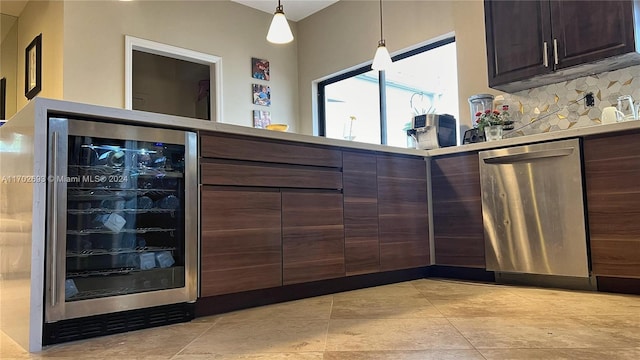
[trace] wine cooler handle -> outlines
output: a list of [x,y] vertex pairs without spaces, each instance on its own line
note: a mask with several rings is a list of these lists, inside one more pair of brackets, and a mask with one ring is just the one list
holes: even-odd
[[52,186],[52,207],[51,212],[52,216],[51,231],[52,260],[51,273],[51,305],[52,307],[56,306],[57,300],[57,290],[58,286],[57,271],[57,261],[58,253],[57,255],[58,237],[58,187],[56,179],[57,179],[58,157],[58,150],[59,132],[53,132],[52,137],[52,147],[51,151],[52,159],[52,173],[53,177]]

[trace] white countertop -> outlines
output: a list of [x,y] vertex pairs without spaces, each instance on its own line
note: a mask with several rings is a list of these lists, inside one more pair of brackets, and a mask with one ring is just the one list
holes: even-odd
[[640,130],[640,121],[626,121],[618,123],[575,128],[531,135],[513,137],[495,141],[483,142],[430,150],[426,150],[429,156],[447,155],[470,151],[475,151],[514,146],[518,145],[572,138],[591,136],[600,134],[611,133],[633,130]]
[[323,137],[268,130],[191,118],[160,114],[141,111],[107,107],[36,97],[23,110],[33,109],[38,114],[54,113],[61,114],[71,117],[77,115],[78,118],[96,118],[107,119],[137,125],[152,125],[162,127],[196,131],[210,131],[259,137],[264,138],[299,142],[303,143],[325,145],[347,148],[401,154],[421,156],[427,156],[427,150],[412,149],[327,138]]
[[77,103],[36,97],[24,109],[33,107],[37,115],[50,112],[88,118],[97,117],[123,121],[133,124],[148,125],[181,129],[209,131],[260,137],[265,138],[364,150],[401,154],[423,156],[434,156],[447,155],[471,151],[475,151],[578,137],[640,129],[640,121],[629,121],[618,123],[577,128],[531,135],[514,137],[495,141],[476,143],[430,150],[410,149],[314,136],[285,132],[281,132],[203,120],[133,110],[129,110]]

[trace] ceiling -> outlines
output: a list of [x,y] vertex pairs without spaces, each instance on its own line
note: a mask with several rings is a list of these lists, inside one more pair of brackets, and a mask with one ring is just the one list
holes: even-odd
[[[281,4],[288,20],[295,21],[299,21],[312,14],[323,9],[328,6],[338,1],[339,0],[281,0]],[[277,6],[278,0],[231,0],[231,1],[269,13],[273,14]]]
[[[298,21],[338,1],[339,0],[281,0],[282,5],[287,19],[293,21]],[[273,14],[277,5],[277,0],[231,0],[231,1],[256,9]],[[18,17],[28,0],[2,0],[0,3],[0,13]]]
[[24,8],[28,0],[0,0],[0,13],[13,16],[18,17]]

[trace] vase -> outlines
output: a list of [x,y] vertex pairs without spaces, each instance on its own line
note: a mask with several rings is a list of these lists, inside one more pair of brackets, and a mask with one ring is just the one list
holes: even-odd
[[502,139],[503,126],[501,125],[492,125],[484,127],[485,139],[485,141],[493,141]]

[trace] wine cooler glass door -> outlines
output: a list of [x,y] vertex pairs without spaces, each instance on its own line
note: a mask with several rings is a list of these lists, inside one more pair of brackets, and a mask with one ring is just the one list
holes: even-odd
[[50,153],[50,173],[55,180],[49,184],[50,192],[49,220],[51,237],[49,277],[49,293],[51,309],[46,317],[49,321],[195,300],[196,225],[193,220],[198,215],[189,215],[188,210],[196,208],[195,133],[65,119],[50,119],[50,141],[55,148]]

